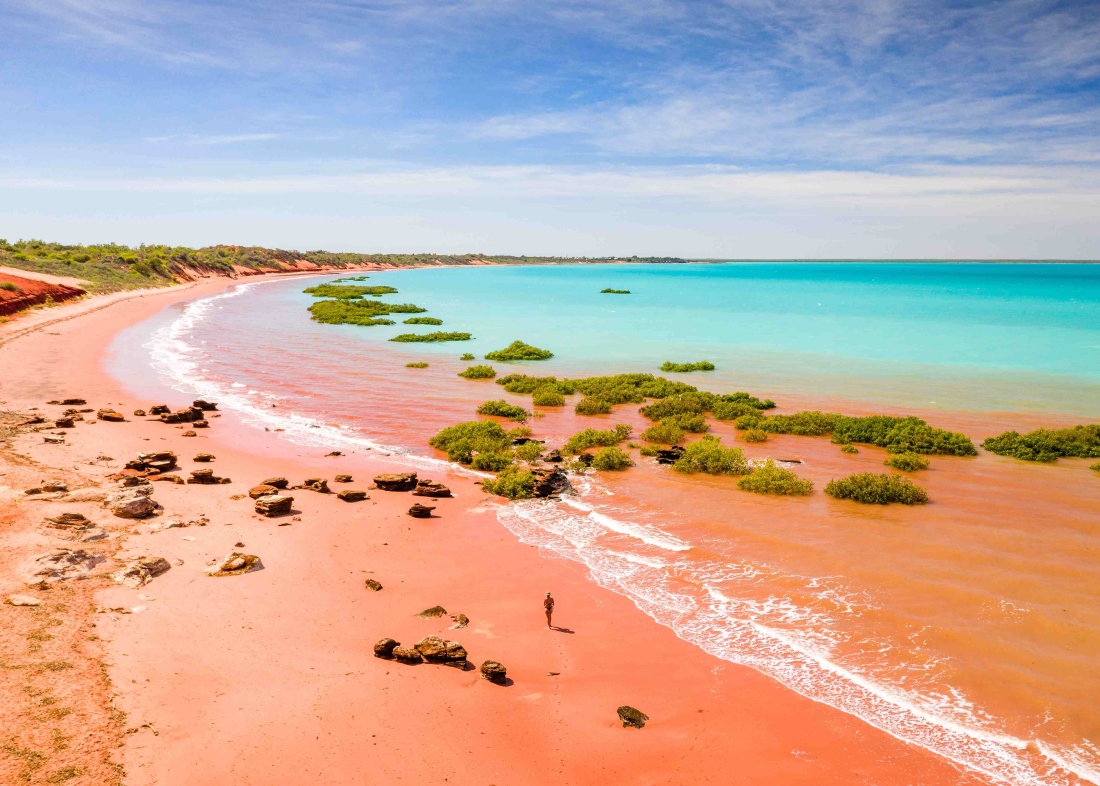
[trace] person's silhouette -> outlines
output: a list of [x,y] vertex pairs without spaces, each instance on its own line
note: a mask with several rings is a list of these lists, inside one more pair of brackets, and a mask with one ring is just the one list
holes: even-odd
[[548,591],[544,600],[543,603],[547,621],[548,628],[552,628],[552,616],[555,604],[555,602],[549,591]]

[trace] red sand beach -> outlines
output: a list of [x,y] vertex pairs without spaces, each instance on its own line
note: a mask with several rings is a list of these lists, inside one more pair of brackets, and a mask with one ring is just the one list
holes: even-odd
[[[944,760],[793,692],[754,671],[715,659],[652,621],[627,599],[595,586],[579,565],[541,555],[498,525],[491,500],[469,478],[437,476],[455,491],[427,521],[407,517],[410,495],[372,490],[368,502],[344,503],[331,494],[294,490],[297,521],[259,519],[249,498],[233,499],[267,476],[304,477],[350,473],[364,490],[375,473],[402,468],[364,457],[325,457],[322,450],[297,448],[236,424],[228,413],[190,439],[179,428],[130,416],[134,409],[161,402],[136,401],[102,370],[102,355],[115,333],[178,300],[216,291],[232,282],[212,281],[123,302],[36,330],[0,348],[3,410],[56,414],[47,400],[80,396],[93,408],[111,405],[129,418],[127,423],[78,423],[63,445],[45,444],[40,433],[20,433],[4,457],[0,541],[4,543],[0,592],[36,595],[50,602],[71,589],[28,590],[21,575],[30,559],[60,545],[37,528],[42,516],[66,509],[83,512],[113,534],[98,550],[108,557],[79,588],[89,601],[55,612],[59,630],[82,626],[95,634],[69,645],[77,668],[60,671],[5,671],[3,689],[18,751],[42,747],[54,727],[73,741],[29,774],[38,783],[76,756],[82,773],[69,783],[198,784],[221,782],[362,784],[429,777],[459,784],[582,783],[797,783],[952,784],[981,782]],[[152,532],[148,523],[114,518],[96,503],[27,502],[20,491],[50,474],[65,475],[71,487],[99,485],[136,451],[173,449],[180,456],[181,474],[206,465],[234,482],[211,486],[152,484],[163,514],[151,520],[208,518],[210,524]],[[409,666],[372,657],[373,642],[389,635],[408,645],[431,633],[461,641],[475,665],[489,658],[507,665],[510,684],[497,687],[476,672],[432,665]],[[130,555],[164,556],[173,567],[141,589],[123,588],[102,577]],[[4,661],[28,666],[54,656],[48,641],[37,652],[10,637],[35,610],[4,604]],[[32,691],[50,690],[83,697],[75,711],[42,725],[26,719]],[[208,562],[236,549],[263,561],[263,571],[214,579],[203,572]],[[82,692],[64,682],[101,657],[110,682]],[[470,618],[469,628],[447,630],[451,619],[420,619],[416,612],[437,605]],[[622,729],[615,709],[627,703],[651,717],[644,730]],[[0,756],[2,780],[27,772],[28,756]],[[546,629],[540,601],[548,589],[557,597],[556,632]],[[211,465],[191,463],[200,450],[218,456]],[[91,604],[137,612],[91,614]],[[383,583],[380,593],[364,589],[368,576]],[[109,698],[124,720],[101,706]]]

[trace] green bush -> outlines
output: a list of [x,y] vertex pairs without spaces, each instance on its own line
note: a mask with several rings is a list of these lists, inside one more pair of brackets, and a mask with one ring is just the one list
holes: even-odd
[[527,344],[517,340],[504,349],[490,352],[485,355],[485,359],[506,362],[528,360],[545,360],[553,357],[553,353]]
[[518,422],[525,422],[530,413],[526,410],[519,406],[513,405],[502,399],[486,401],[477,408],[477,414],[503,417]]
[[915,471],[929,468],[930,463],[929,459],[919,454],[909,452],[890,455],[884,462],[884,464],[898,470],[907,471]]
[[756,467],[750,473],[739,479],[737,484],[739,489],[760,494],[787,495],[806,495],[812,492],[813,482],[798,477],[794,472],[776,465],[774,461],[768,460],[764,465]]
[[496,453],[510,449],[512,437],[495,421],[475,420],[444,428],[429,440],[430,445],[447,453],[450,460],[465,464],[471,463],[475,454],[486,453]]
[[503,452],[488,452],[484,453],[479,453],[472,458],[471,467],[476,470],[496,472],[500,472],[512,465],[512,454]]
[[654,457],[658,455],[660,449],[655,446],[644,446],[639,451],[642,456],[650,457]]
[[407,343],[426,342],[461,341],[466,340],[470,340],[472,337],[470,333],[460,332],[436,332],[425,334],[401,334],[390,339],[390,341]]
[[883,504],[898,503],[910,505],[927,503],[928,497],[924,489],[914,484],[907,478],[897,475],[866,473],[859,473],[837,480],[832,480],[825,486],[825,493],[837,499],[848,499],[867,504]]
[[813,411],[784,415],[766,416],[762,414],[749,414],[736,419],[735,426],[738,430],[761,429],[773,434],[791,434],[805,436],[819,436],[831,433],[838,415]]
[[717,475],[741,475],[749,472],[750,468],[741,448],[726,448],[720,445],[719,438],[708,435],[699,440],[688,444],[683,454],[672,466],[674,470],[687,474],[699,472]]
[[676,427],[687,433],[694,433],[699,434],[707,432],[710,428],[702,414],[682,413],[664,418],[660,422]]
[[640,434],[641,438],[648,441],[670,445],[678,445],[684,440],[685,431],[677,425],[670,419],[666,419],[648,428]]
[[708,361],[701,361],[693,363],[675,363],[670,361],[666,361],[661,365],[660,370],[667,373],[685,373],[697,371],[708,371],[716,369],[714,364]]
[[317,297],[354,300],[367,296],[378,297],[387,294],[396,294],[398,290],[388,286],[374,286],[342,285],[332,282],[307,288],[302,292]]
[[606,288],[600,291],[601,294],[631,294],[630,290],[623,290],[608,288]]
[[542,446],[539,442],[533,441],[529,441],[517,447],[514,452],[516,457],[528,463],[534,463],[540,458],[542,451]]
[[762,443],[768,440],[768,432],[761,429],[747,429],[741,434],[743,441],[749,443]]
[[595,469],[609,471],[623,470],[634,465],[634,462],[630,459],[629,455],[616,446],[609,446],[601,449],[594,455],[591,466]]
[[746,393],[740,392],[732,394],[720,395],[695,390],[672,393],[664,397],[660,401],[642,408],[639,413],[651,420],[660,420],[670,416],[686,413],[699,414],[713,412],[718,419],[728,420],[748,413],[753,416],[759,416],[759,410],[774,407],[774,402],[767,400],[761,400]]
[[585,396],[575,406],[575,413],[579,415],[588,415],[609,414],[612,410],[612,405],[607,401],[593,397]]
[[1063,457],[1100,458],[1100,423],[1064,429],[1039,429],[1022,435],[1014,431],[1009,431],[997,436],[986,439],[982,444],[983,448],[997,454],[1030,461],[1051,462]]
[[510,439],[514,439],[524,437],[530,437],[533,432],[530,426],[524,425],[520,425],[507,430],[506,434]]
[[587,429],[572,436],[562,448],[562,452],[567,455],[575,455],[593,447],[614,445],[625,440],[630,436],[632,429],[629,425],[620,424],[609,430]]
[[856,442],[872,444],[884,448],[893,453],[943,454],[965,456],[977,454],[974,446],[966,435],[934,428],[917,417],[899,417],[879,415],[858,417],[815,411],[808,411],[785,415],[747,414],[737,419],[734,426],[741,430],[757,428],[773,434],[791,434],[805,436],[818,436],[831,434],[833,443],[844,444]]
[[475,356],[471,353],[463,353],[460,357],[460,361],[471,361],[475,360]]
[[856,454],[860,451],[853,445],[849,443],[846,443],[841,446],[840,450],[845,453],[850,454]]
[[377,301],[362,301],[324,300],[312,304],[309,308],[312,320],[325,324],[351,324],[363,326],[385,324],[393,325],[395,321],[382,318],[391,313],[391,306]]
[[557,407],[564,406],[565,402],[564,396],[553,387],[543,387],[534,391],[532,401],[533,405],[549,407]]
[[403,321],[403,324],[414,325],[442,325],[443,321],[440,319],[432,317],[412,317]]
[[469,367],[462,372],[458,372],[458,376],[468,379],[490,379],[496,376],[496,372],[491,366],[485,365],[475,365]]
[[632,403],[642,403],[648,398],[663,398],[669,395],[696,390],[692,385],[656,377],[650,374],[618,374],[620,375],[593,377],[572,380],[576,390],[587,396],[597,397],[613,404]]
[[534,475],[529,471],[523,470],[514,464],[503,469],[496,479],[482,481],[482,489],[489,493],[505,497],[513,500],[531,498],[535,483]]
[[760,410],[746,403],[717,401],[713,406],[711,411],[714,418],[721,421],[734,420],[746,415],[753,414],[759,414]]
[[406,368],[425,368],[429,367],[429,363],[420,361],[422,362],[411,362],[406,364]]
[[1097,463],[1090,466],[1090,469],[1096,471],[1100,472],[1100,462],[1097,462]]
[[0,289],[7,291],[14,292],[21,292],[22,290],[16,285],[12,282],[2,281],[4,282],[0,282]]
[[558,380],[555,376],[539,377],[515,374],[499,378],[497,384],[502,385],[506,391],[519,394],[531,394],[538,390],[545,388],[552,388],[565,395],[574,393],[574,385],[567,380]]

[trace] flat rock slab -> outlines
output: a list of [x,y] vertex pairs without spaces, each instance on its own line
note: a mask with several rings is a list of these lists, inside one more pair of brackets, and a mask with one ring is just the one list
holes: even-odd
[[231,553],[207,569],[206,573],[211,576],[217,577],[236,576],[245,574],[254,570],[262,569],[262,564],[259,557],[238,552]]
[[370,498],[366,491],[356,490],[344,490],[337,493],[338,498],[346,502],[359,502]]
[[417,475],[414,471],[408,473],[380,474],[374,478],[374,484],[380,489],[388,491],[411,491],[417,487]]
[[30,596],[14,594],[8,597],[6,601],[9,605],[18,606],[23,606],[32,607],[41,605],[43,603],[40,599]]
[[256,512],[266,516],[274,516],[290,514],[294,500],[293,497],[276,494],[274,495],[262,496],[256,499],[255,506]]
[[452,495],[450,489],[446,486],[428,479],[420,479],[417,484],[412,493],[416,496],[423,496],[436,498],[451,497]]

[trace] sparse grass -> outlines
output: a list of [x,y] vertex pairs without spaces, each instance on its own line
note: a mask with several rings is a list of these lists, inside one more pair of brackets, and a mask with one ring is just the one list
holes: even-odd
[[589,416],[601,414],[609,414],[612,410],[612,404],[600,398],[585,396],[575,405],[575,413],[579,415]]
[[908,479],[899,475],[867,473],[859,473],[837,480],[832,480],[825,486],[825,493],[837,499],[849,499],[866,504],[886,504],[897,503],[909,505],[927,503],[928,496],[925,490]]
[[60,784],[66,782],[83,774],[84,770],[76,766],[70,766],[61,769],[46,778],[46,782],[50,784]]
[[741,433],[741,437],[744,442],[751,443],[762,443],[768,440],[768,433],[761,429],[749,429]]
[[660,449],[658,447],[651,445],[643,446],[639,451],[642,456],[649,457],[654,457],[658,455]]
[[684,454],[672,465],[674,470],[687,474],[699,472],[716,475],[741,475],[749,472],[750,468],[742,450],[738,448],[726,448],[720,445],[720,439],[707,434],[702,439],[686,445]]
[[503,362],[534,360],[546,360],[553,357],[553,353],[533,346],[517,340],[505,348],[490,352],[485,355],[485,359]]
[[547,386],[535,390],[533,394],[532,402],[534,406],[555,407],[565,406],[565,397],[554,387]]
[[609,288],[605,288],[600,291],[601,294],[615,294],[626,295],[631,294],[630,290],[624,290]]
[[485,365],[475,365],[469,367],[463,371],[458,373],[458,376],[468,379],[490,379],[496,377],[496,371],[491,366]]
[[812,492],[813,486],[811,481],[800,478],[792,471],[777,465],[772,460],[768,460],[764,465],[757,467],[738,481],[738,488],[742,490],[760,494],[785,495],[806,495]]
[[1064,429],[1038,429],[1022,435],[1014,431],[1009,431],[987,439],[982,444],[983,448],[999,455],[1009,456],[1028,461],[1051,462],[1063,457],[1100,458],[1100,423]]
[[530,472],[513,465],[502,470],[496,479],[482,481],[482,487],[484,491],[514,500],[519,499],[525,499],[531,497],[535,482],[534,475]]
[[440,319],[432,317],[412,317],[403,321],[403,324],[414,325],[431,325],[435,326],[442,325],[443,321]]
[[406,368],[425,368],[429,367],[429,363],[421,361],[419,362],[411,362],[406,364]]
[[401,334],[389,339],[389,341],[407,343],[421,343],[470,340],[473,336],[469,333],[461,332],[442,332],[438,331],[426,334]]
[[0,749],[19,760],[23,763],[23,769],[22,778],[25,782],[29,782],[36,771],[41,768],[47,759],[46,755],[40,752],[27,748],[22,748],[17,745],[13,738],[12,741],[0,747]]
[[530,413],[520,406],[513,405],[502,399],[486,401],[477,408],[477,414],[503,417],[521,423],[526,421]]
[[691,363],[677,363],[670,361],[665,361],[660,368],[661,372],[672,373],[686,373],[698,371],[708,371],[716,369],[714,364],[708,361],[702,361]]
[[629,425],[619,424],[612,429],[608,430],[587,429],[572,436],[562,448],[562,453],[569,455],[575,455],[593,447],[614,445],[625,440],[630,436],[632,429]]
[[900,453],[889,456],[884,462],[884,464],[898,470],[907,471],[917,471],[929,468],[930,462],[928,458],[919,454],[913,453]]
[[623,470],[634,465],[634,462],[630,459],[629,455],[616,446],[609,446],[601,449],[595,454],[591,465],[594,469],[608,471],[614,471]]

